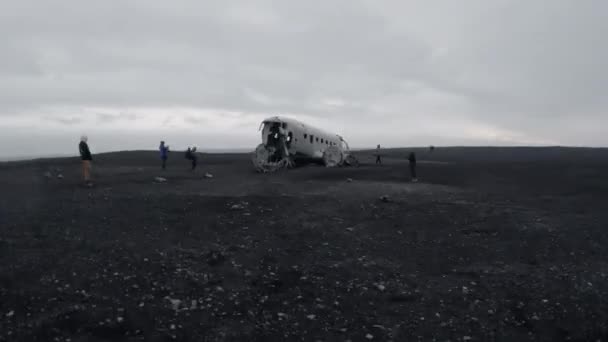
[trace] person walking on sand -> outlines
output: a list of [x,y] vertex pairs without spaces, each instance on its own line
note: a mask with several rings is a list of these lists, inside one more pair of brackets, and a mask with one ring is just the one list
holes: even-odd
[[79,151],[82,162],[82,166],[84,181],[86,185],[90,186],[92,185],[90,173],[91,171],[92,156],[89,147],[87,143],[88,139],[86,135],[83,135],[79,144]]
[[408,156],[410,171],[412,179],[412,182],[417,182],[418,180],[416,174],[416,156],[414,152],[410,152],[409,157]]
[[161,140],[159,149],[160,153],[160,157],[162,162],[162,169],[165,170],[166,168],[166,161],[168,157],[169,147],[167,144],[166,146],[164,141],[162,141]]
[[382,164],[381,157],[381,146],[379,145],[377,145],[376,152],[376,159],[375,163],[378,165],[379,163],[380,165]]

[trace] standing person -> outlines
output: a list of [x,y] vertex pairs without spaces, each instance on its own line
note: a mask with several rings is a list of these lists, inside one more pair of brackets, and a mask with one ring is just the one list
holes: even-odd
[[196,150],[197,150],[196,146],[193,146],[191,152],[192,170],[193,172],[196,169],[197,165],[197,159]]
[[90,174],[92,160],[92,156],[89,147],[87,143],[88,139],[87,135],[83,135],[79,144],[79,151],[82,162],[83,175],[85,184],[91,186],[92,184]]
[[196,151],[196,147],[191,147],[193,148],[188,147],[188,148],[185,155],[186,159],[187,159],[191,160],[191,164],[192,166],[191,170],[194,171],[197,165],[197,158],[195,153]]
[[376,164],[382,164],[381,157],[381,146],[379,145],[377,145],[376,152]]
[[417,182],[418,180],[416,174],[416,156],[414,152],[410,152],[408,159],[409,161],[410,171],[412,179],[412,182]]
[[160,151],[160,156],[162,163],[162,169],[164,170],[166,167],[166,161],[168,157],[169,147],[167,144],[166,146],[164,141],[162,141],[161,140],[159,149]]

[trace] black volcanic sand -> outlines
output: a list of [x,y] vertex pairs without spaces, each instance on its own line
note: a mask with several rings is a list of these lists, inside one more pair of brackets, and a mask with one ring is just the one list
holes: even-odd
[[[247,155],[201,155],[199,171],[192,173],[181,152],[170,155],[167,171],[161,172],[156,152],[126,152],[94,156],[93,173],[97,184],[91,189],[81,186],[77,158],[0,163],[0,341],[279,341],[284,340],[321,341],[563,341],[607,341],[608,333],[608,151],[599,149],[523,148],[438,148],[433,152],[418,150],[420,183],[408,182],[405,150],[388,150],[384,166],[374,166],[372,154],[360,152],[361,167],[328,169],[313,164],[277,174],[255,174]],[[154,183],[158,175],[167,178],[166,183]],[[206,171],[215,177],[203,178]]]

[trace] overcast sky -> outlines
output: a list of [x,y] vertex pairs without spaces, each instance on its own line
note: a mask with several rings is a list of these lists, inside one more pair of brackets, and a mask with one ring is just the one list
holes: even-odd
[[356,0],[130,1],[124,0],[86,1],[78,0],[46,1],[0,0],[0,156],[76,153],[79,136],[87,133],[92,150],[155,149],[162,138],[178,149],[194,143],[199,149],[256,147],[259,139],[258,125],[263,118],[276,115],[290,116],[344,135],[352,146],[473,145],[514,145],[531,144],[608,146],[608,43],[608,0],[466,0],[458,1]]

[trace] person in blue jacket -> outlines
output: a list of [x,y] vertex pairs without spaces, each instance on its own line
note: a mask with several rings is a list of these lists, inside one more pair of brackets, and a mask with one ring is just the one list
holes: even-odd
[[161,140],[159,149],[160,153],[160,157],[162,162],[162,169],[164,170],[166,167],[166,161],[168,157],[169,147],[167,144],[166,146],[164,141],[162,141]]

